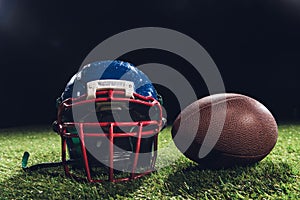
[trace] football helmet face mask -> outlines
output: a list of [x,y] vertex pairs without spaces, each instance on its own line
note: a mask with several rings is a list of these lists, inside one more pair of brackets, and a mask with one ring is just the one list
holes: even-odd
[[[103,61],[89,64],[85,66],[76,74],[72,77],[58,101],[58,110],[56,130],[60,135],[62,140],[62,161],[66,175],[79,179],[86,179],[90,182],[96,182],[109,181],[114,182],[134,179],[149,173],[153,171],[157,154],[157,136],[162,127],[162,109],[156,91],[151,82],[144,73],[139,70],[129,63],[120,61]],[[67,152],[70,159],[67,161]]]

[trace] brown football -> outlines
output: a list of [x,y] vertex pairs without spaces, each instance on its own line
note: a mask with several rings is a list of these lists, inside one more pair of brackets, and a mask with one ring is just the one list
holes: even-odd
[[229,93],[225,93],[208,96],[196,101],[187,107],[181,112],[173,123],[172,131],[172,137],[175,144],[180,151],[188,158],[198,163],[200,167],[213,169],[226,168],[239,165],[247,165],[255,163],[261,160],[269,154],[275,145],[278,137],[278,128],[275,119],[266,107],[256,100],[244,95]]

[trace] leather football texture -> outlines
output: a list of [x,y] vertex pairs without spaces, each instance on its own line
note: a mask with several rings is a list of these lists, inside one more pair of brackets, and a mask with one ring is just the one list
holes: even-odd
[[[188,158],[198,163],[200,167],[205,168],[214,169],[227,168],[235,166],[241,166],[253,164],[261,160],[267,156],[275,146],[278,135],[278,129],[276,121],[269,110],[263,104],[252,98],[241,94],[225,93],[223,94],[218,94],[205,97],[196,101],[184,109],[178,116],[174,122],[171,131],[174,142],[178,149]],[[208,131],[209,127],[211,132],[219,137],[209,153],[204,157],[199,156],[200,148],[204,145],[212,145],[214,142],[209,143],[210,138],[206,138],[207,142],[203,144]],[[212,119],[212,109],[214,107],[214,116]],[[225,121],[222,121],[222,111]],[[188,146],[186,140],[190,140]],[[216,133],[218,130],[220,133]]]

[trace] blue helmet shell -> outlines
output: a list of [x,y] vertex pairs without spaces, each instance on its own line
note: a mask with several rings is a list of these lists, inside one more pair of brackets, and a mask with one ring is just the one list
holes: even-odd
[[157,93],[154,87],[149,79],[145,74],[130,63],[117,60],[109,60],[103,61],[94,62],[84,66],[79,72],[74,75],[68,83],[63,93],[62,92],[61,101],[71,97],[76,97],[82,95],[86,93],[86,84],[91,81],[98,80],[111,79],[132,81],[135,86],[135,92],[143,96],[150,96],[158,100]]

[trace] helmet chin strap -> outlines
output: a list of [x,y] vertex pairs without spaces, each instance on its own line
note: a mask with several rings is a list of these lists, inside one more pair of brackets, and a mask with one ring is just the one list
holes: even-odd
[[22,169],[26,169],[27,167],[28,160],[30,155],[28,152],[24,152],[22,159],[22,166],[21,164],[22,168]]
[[[24,152],[22,159],[22,161],[21,165],[23,170],[26,171],[34,171],[40,169],[54,167],[58,167],[63,165],[62,162],[56,162],[46,163],[42,163],[30,166],[31,167],[27,167],[28,161],[28,160],[30,156],[29,152]],[[73,160],[67,160],[67,164],[71,164],[76,162]]]

